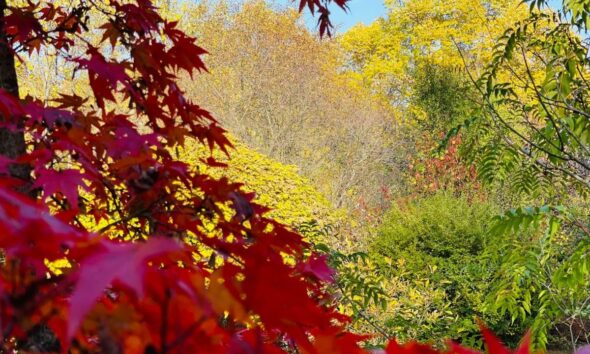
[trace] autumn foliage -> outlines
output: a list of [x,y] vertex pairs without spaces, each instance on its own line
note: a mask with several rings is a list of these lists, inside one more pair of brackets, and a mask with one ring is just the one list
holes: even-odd
[[[190,136],[210,147],[228,153],[232,147],[223,130],[206,110],[186,97],[177,82],[179,75],[193,75],[206,70],[201,57],[207,52],[177,27],[177,23],[163,19],[151,1],[88,1],[62,6],[51,1],[25,2],[10,7],[0,0],[2,44],[10,56],[23,60],[32,52],[54,51],[73,68],[73,75],[88,78],[89,92],[62,92],[59,98],[50,102],[18,97],[18,90],[3,83],[0,100],[3,132],[26,142],[17,157],[3,150],[0,196],[0,247],[6,256],[0,275],[0,329],[3,353],[17,349],[47,351],[37,345],[25,346],[34,329],[46,324],[57,337],[62,351],[120,353],[269,353],[296,350],[301,353],[362,353],[359,343],[364,337],[345,331],[348,319],[336,311],[324,288],[334,277],[323,256],[313,254],[301,236],[264,215],[267,210],[253,201],[253,195],[243,192],[240,184],[213,177],[176,158],[175,150]],[[300,0],[301,7],[320,12],[319,31],[328,34],[330,27],[326,0]],[[49,272],[48,262],[66,258],[71,266],[58,274]],[[387,352],[424,352],[423,347],[401,347],[393,342]],[[85,35],[96,30],[103,34],[100,43],[95,43]],[[0,75],[9,76],[14,69],[3,61]],[[202,162],[214,166],[218,163],[210,157]],[[347,0],[334,0],[342,8]],[[454,352],[468,352],[452,346]]]
[[474,166],[465,166],[462,162],[458,151],[462,140],[460,136],[449,139],[448,146],[442,149],[440,147],[427,149],[434,144],[425,137],[425,143],[417,144],[418,156],[410,158],[409,168],[411,173],[410,180],[419,192],[430,193],[440,190],[464,190],[469,187],[472,190],[478,190],[477,178],[476,171]]

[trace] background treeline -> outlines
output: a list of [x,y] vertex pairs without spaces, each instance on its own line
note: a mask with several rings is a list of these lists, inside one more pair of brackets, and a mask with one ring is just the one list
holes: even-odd
[[[307,29],[297,12],[262,1],[161,1],[167,16],[179,20],[186,32],[197,36],[210,53],[206,61],[211,74],[185,79],[184,87],[218,117],[233,136],[236,151],[214,157],[230,167],[214,172],[245,183],[272,210],[273,215],[305,234],[321,250],[327,253],[339,274],[333,287],[343,310],[354,318],[352,325],[357,331],[375,333],[372,343],[383,342],[387,336],[432,341],[450,338],[469,345],[481,345],[477,322],[479,318],[511,345],[531,327],[537,348],[571,349],[589,341],[590,319],[589,209],[587,192],[590,185],[589,68],[586,43],[577,34],[585,32],[590,1],[572,0],[562,9],[547,9],[543,0],[522,2],[515,0],[386,0],[388,14],[369,25],[359,25],[331,39],[321,39]],[[25,91],[50,99],[56,85],[70,85],[75,92],[77,79],[54,77],[51,70],[62,64],[49,53],[39,53],[37,65],[19,68]],[[194,143],[194,148],[176,152],[197,165],[209,154]],[[46,77],[44,82],[32,82],[31,77]]]

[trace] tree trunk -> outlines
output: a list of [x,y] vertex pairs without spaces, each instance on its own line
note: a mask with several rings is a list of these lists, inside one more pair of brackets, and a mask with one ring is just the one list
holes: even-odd
[[[15,57],[8,43],[7,36],[5,29],[4,19],[7,8],[6,0],[0,0],[0,87],[18,99],[19,99],[19,90],[17,76],[15,66]],[[0,128],[0,155],[13,159],[23,154],[26,149],[24,134],[22,131],[11,131],[6,128]],[[12,165],[9,170],[11,175],[24,181],[30,181],[30,168],[25,165]]]

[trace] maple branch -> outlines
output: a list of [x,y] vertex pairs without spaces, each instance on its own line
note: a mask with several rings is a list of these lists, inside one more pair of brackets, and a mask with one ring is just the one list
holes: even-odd
[[[149,205],[134,212],[121,217],[120,219],[112,222],[98,230],[99,233],[103,233],[112,227],[117,225],[121,223],[125,223],[126,232],[129,233],[126,222],[138,217],[142,216],[143,213],[151,209],[155,205],[161,201],[162,201],[163,197],[160,197]],[[121,216],[122,214],[122,210],[116,205],[118,211]],[[150,229],[150,233],[154,232]]]
[[[72,30],[64,26],[71,20],[81,18],[81,12],[87,8],[81,6],[76,8],[78,13],[75,11],[71,11],[69,15],[54,28],[49,30],[44,30],[39,35],[31,37],[26,40],[19,43],[19,47],[15,48],[14,51],[17,52],[23,49],[31,43],[38,40],[48,40],[50,34],[67,32],[71,32]],[[85,26],[82,22],[81,25]]]
[[[112,222],[103,227],[98,230],[98,233],[103,233],[110,229],[112,227],[122,223],[125,223],[135,218],[137,216],[134,214],[128,214],[128,215]],[[125,225],[126,229],[127,234],[129,231]]]
[[[102,181],[102,183],[107,190],[108,190],[111,195],[113,204],[114,204],[115,208],[118,213],[121,220],[118,222],[122,222],[126,232],[127,233],[129,234],[129,230],[128,226],[125,222],[131,220],[123,220],[126,218],[125,214],[120,206],[118,202],[118,197],[116,192],[106,181]],[[101,231],[102,233],[102,228]]]
[[[69,210],[69,207],[66,201],[57,199],[53,194],[50,198],[61,208],[61,210],[65,211]],[[78,225],[81,228],[85,231],[87,231],[86,227],[83,224],[78,217],[79,216],[74,216],[73,219]]]
[[93,0],[88,0],[97,10],[103,14],[108,17],[117,15],[116,14],[116,12],[112,13],[108,12],[108,10],[104,9]]

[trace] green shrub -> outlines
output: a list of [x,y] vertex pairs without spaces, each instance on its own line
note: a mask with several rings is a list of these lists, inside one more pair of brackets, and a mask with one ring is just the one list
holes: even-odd
[[498,208],[488,202],[454,195],[449,192],[439,192],[431,196],[423,197],[402,205],[394,205],[386,215],[370,250],[371,258],[375,260],[382,275],[390,280],[389,294],[392,298],[382,322],[399,338],[416,338],[429,341],[434,338],[451,338],[470,345],[481,345],[477,324],[478,317],[492,327],[497,333],[510,341],[510,337],[521,329],[513,333],[508,321],[501,322],[497,315],[487,315],[485,301],[495,272],[498,267],[497,257],[490,257],[486,249],[500,240],[492,240],[488,232],[493,217],[498,214]]
[[[440,276],[455,273],[465,266],[465,261],[481,254],[487,241],[486,232],[493,216],[497,214],[497,209],[485,202],[473,201],[444,192],[439,192],[434,195],[413,201],[403,205],[394,206],[385,216],[383,223],[373,244],[372,250],[382,256],[391,258],[396,260],[403,259],[407,270],[417,275],[424,275],[429,274],[432,267],[441,268]],[[393,272],[395,267],[390,267]]]

